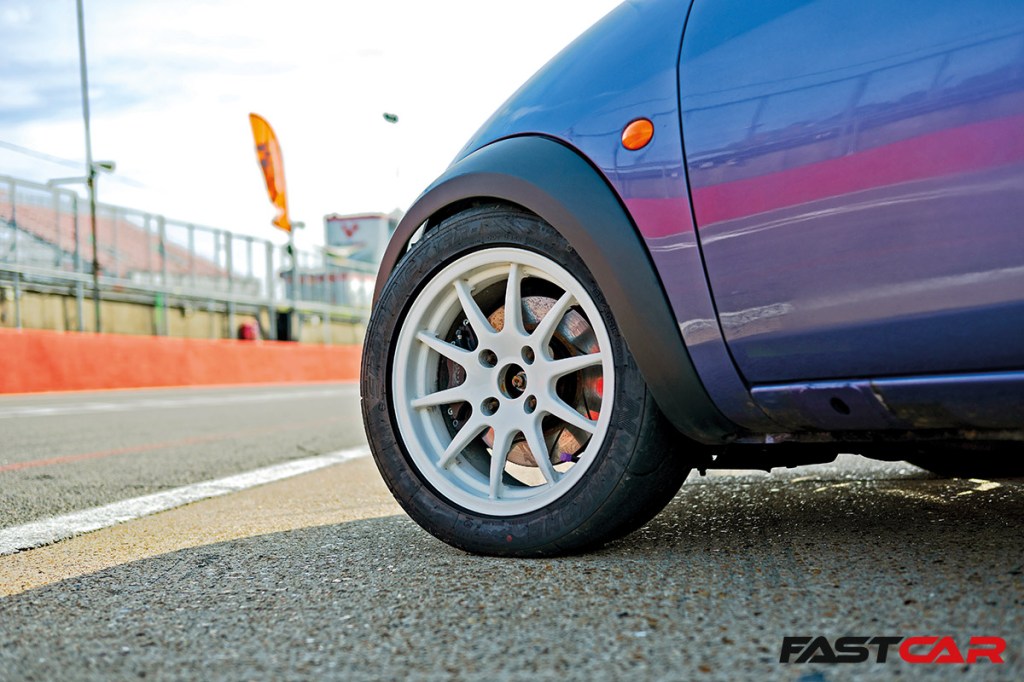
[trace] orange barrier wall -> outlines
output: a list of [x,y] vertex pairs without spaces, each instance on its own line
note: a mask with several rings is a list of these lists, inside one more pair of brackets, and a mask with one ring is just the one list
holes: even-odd
[[356,380],[358,376],[361,346],[325,346],[263,341],[208,340],[31,330],[0,329],[0,393],[203,385]]

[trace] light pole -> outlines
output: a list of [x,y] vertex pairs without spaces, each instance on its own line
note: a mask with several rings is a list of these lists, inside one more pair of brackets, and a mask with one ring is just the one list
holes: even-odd
[[[392,138],[392,161],[394,162],[396,170],[393,182],[394,184],[394,193],[395,205],[398,206],[398,197],[400,193],[399,188],[399,160],[400,148],[397,135],[393,133]],[[399,119],[398,115],[390,112],[384,112],[383,119],[390,125],[397,126]]]
[[84,22],[83,0],[76,0],[79,51],[80,61],[80,75],[86,151],[86,164],[87,176],[86,180],[89,202],[90,225],[92,244],[93,278],[93,289],[95,328],[95,333],[100,333],[102,328],[101,317],[97,230],[96,225],[96,184],[97,168],[92,159],[89,101]]
[[[66,184],[87,184],[90,207],[90,217],[93,269],[93,299],[97,333],[101,332],[100,309],[100,297],[97,232],[96,227],[95,181],[100,173],[111,173],[117,168],[114,161],[105,160],[90,163],[88,176],[78,177],[57,178],[47,181],[47,186],[54,187]],[[75,248],[78,255],[78,246],[76,242]]]
[[290,221],[289,228],[287,249],[291,259],[291,293],[289,323],[290,340],[299,341],[299,336],[301,332],[301,316],[298,311],[299,289],[301,279],[299,275],[299,264],[298,255],[295,244],[295,230],[305,228],[305,223],[300,221]]

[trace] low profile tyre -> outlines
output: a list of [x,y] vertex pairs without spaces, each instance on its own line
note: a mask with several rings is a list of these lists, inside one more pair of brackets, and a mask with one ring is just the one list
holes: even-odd
[[414,520],[441,540],[466,551],[506,556],[543,556],[586,550],[630,532],[651,519],[676,493],[690,468],[680,449],[682,438],[661,415],[623,340],[595,281],[580,258],[551,226],[532,214],[504,207],[474,208],[447,219],[410,250],[389,279],[376,306],[367,331],[362,372],[363,416],[375,462],[394,495]]

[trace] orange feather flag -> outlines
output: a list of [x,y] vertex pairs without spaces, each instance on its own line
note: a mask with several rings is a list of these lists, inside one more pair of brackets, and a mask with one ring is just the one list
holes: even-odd
[[250,113],[249,117],[255,141],[258,160],[266,182],[269,198],[278,211],[276,216],[271,223],[280,229],[291,232],[291,225],[288,215],[283,159],[279,143],[273,130],[266,120],[254,113]]

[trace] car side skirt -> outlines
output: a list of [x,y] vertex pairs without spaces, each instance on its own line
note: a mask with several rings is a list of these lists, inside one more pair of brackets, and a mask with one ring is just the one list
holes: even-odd
[[[977,431],[973,438],[989,437],[998,440],[1024,438],[1024,371],[999,372],[823,381],[755,386],[751,393],[761,407],[779,423],[795,431],[863,432],[867,431],[884,432],[947,429],[966,429]],[[1005,433],[983,436],[987,431],[1001,431]]]

